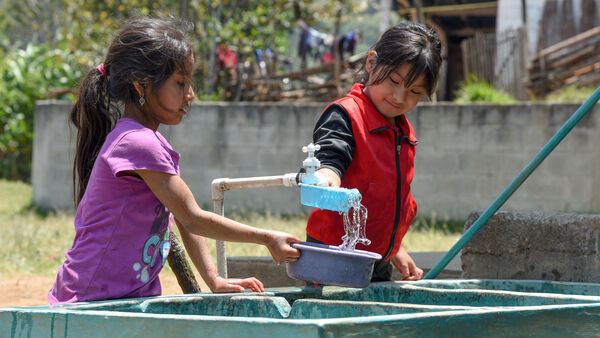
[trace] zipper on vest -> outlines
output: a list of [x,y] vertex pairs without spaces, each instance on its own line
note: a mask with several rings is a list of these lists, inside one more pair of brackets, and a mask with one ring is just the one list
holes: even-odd
[[394,247],[394,242],[397,231],[399,224],[401,204],[402,200],[401,196],[401,175],[399,158],[401,147],[401,142],[403,138],[400,138],[396,130],[392,129],[394,133],[395,147],[395,159],[397,180],[396,195],[397,193],[395,215],[393,231],[392,232],[388,248],[384,256],[382,257],[382,261],[386,261]]

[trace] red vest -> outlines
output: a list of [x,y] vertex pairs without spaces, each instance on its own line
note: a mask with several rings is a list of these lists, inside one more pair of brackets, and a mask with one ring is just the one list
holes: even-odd
[[[355,248],[382,254],[384,261],[396,254],[402,240],[417,212],[417,205],[411,194],[410,185],[413,178],[413,170],[416,138],[412,127],[404,115],[397,118],[397,125],[393,126],[380,114],[371,101],[363,92],[364,84],[355,84],[347,96],[334,102],[344,106],[351,120],[354,139],[356,145],[352,161],[345,174],[340,186],[347,188],[357,188],[362,196],[362,204],[367,208],[368,214],[366,226],[366,236],[372,243],[367,246],[359,244]],[[344,234],[343,217],[337,212],[315,208],[309,215],[306,234],[329,245],[340,245]]]

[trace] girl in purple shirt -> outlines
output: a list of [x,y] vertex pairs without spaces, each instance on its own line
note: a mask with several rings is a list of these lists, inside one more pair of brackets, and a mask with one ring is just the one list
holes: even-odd
[[224,279],[218,275],[203,236],[221,240],[258,243],[267,246],[276,263],[296,260],[300,253],[289,245],[300,240],[290,234],[254,228],[203,210],[198,206],[189,188],[179,175],[179,155],[157,130],[159,124],[178,125],[195,97],[190,81],[194,62],[191,44],[186,40],[182,29],[171,19],[137,18],[127,23],[111,44],[103,64],[88,73],[82,83],[79,97],[70,114],[70,120],[78,130],[74,167],[75,199],[77,207],[74,242],[58,272],[56,282],[47,297],[51,304],[60,303],[161,295],[161,288],[158,276],[169,252],[173,221],[177,225],[188,254],[213,292],[242,291],[246,288],[263,292],[263,285],[256,279]]

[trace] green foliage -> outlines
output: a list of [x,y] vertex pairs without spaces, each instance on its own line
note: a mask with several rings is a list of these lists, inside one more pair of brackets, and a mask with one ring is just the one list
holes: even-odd
[[[0,51],[23,46],[23,41],[39,44],[45,43],[65,49],[78,51],[88,56],[81,62],[90,68],[101,62],[112,37],[123,21],[133,16],[146,15],[162,17],[171,15],[185,19],[193,24],[192,41],[196,46],[196,57],[198,65],[196,77],[201,96],[219,90],[208,90],[207,82],[210,71],[215,68],[215,64],[210,64],[214,44],[224,44],[239,53],[239,60],[244,61],[252,60],[254,50],[268,48],[281,55],[289,54],[289,34],[296,28],[297,14],[310,25],[331,22],[339,10],[350,19],[356,11],[364,9],[365,2],[357,0],[316,0],[300,1],[278,0],[254,0],[250,1],[228,0],[186,0],[178,1],[156,0],[115,0],[97,1],[75,0],[39,0],[34,2],[10,1],[0,2]],[[221,90],[221,99],[225,98],[226,92]]]
[[584,87],[570,86],[550,94],[543,98],[543,102],[556,103],[582,103],[589,98],[596,89],[595,87]]
[[287,1],[255,1],[254,3],[246,2],[237,4],[237,6],[229,6],[224,9],[224,18],[221,22],[221,28],[217,43],[223,43],[229,46],[234,46],[242,55],[242,59],[249,57],[254,50],[268,48],[281,54],[285,54],[288,46],[287,35],[293,30],[294,16],[291,4]]
[[81,68],[72,53],[45,45],[35,46],[30,44],[23,49],[8,51],[4,56],[4,63],[0,64],[0,127],[0,178],[15,179],[28,181],[30,176],[35,101],[44,97],[49,90],[59,88],[73,88],[83,74]]
[[[333,25],[337,14],[341,14],[341,21],[345,22],[354,18],[355,14],[359,12],[370,11],[373,9],[373,2],[370,2],[358,0],[309,0],[305,1],[296,1],[300,6],[300,17],[310,26],[321,26],[329,24]],[[331,28],[331,32],[333,32],[333,28]]]
[[[12,1],[0,1],[0,58],[5,61],[0,65],[0,177],[29,181],[33,125],[33,112],[35,101],[44,97],[48,90],[64,87],[74,89],[84,72],[102,62],[110,41],[123,21],[134,16],[146,15],[162,17],[171,15],[185,19],[194,24],[191,39],[195,46],[198,68],[194,76],[198,87],[197,99],[220,100],[232,97],[230,88],[236,88],[225,80],[225,74],[212,74],[211,70],[218,69],[218,61],[211,54],[217,44],[223,44],[236,51],[241,62],[252,61],[254,50],[268,48],[280,55],[289,54],[289,35],[296,26],[297,13],[311,25],[320,22],[332,22],[338,11],[349,16],[365,4],[357,0],[312,0],[308,1],[264,0],[243,1],[233,0],[187,0],[177,1],[155,0],[116,0],[96,1],[74,0],[39,0],[34,2]],[[207,82],[214,75],[216,88]],[[294,5],[298,5],[299,11],[295,10]]]
[[156,6],[156,1],[142,0],[136,0],[118,1],[114,0],[100,1],[70,0],[39,0],[34,2],[8,1],[3,2],[0,18],[2,31],[0,37],[5,47],[23,47],[23,41],[26,43],[59,45],[74,50],[78,49],[98,52],[101,57],[109,42],[109,38],[121,22],[132,15],[139,15],[156,14],[160,6]]
[[501,104],[518,102],[515,98],[508,94],[496,89],[488,83],[486,81],[478,79],[475,75],[471,74],[467,80],[460,83],[454,102],[463,103],[481,102]]

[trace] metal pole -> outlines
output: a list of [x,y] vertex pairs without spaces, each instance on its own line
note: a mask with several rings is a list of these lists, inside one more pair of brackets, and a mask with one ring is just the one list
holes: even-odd
[[506,201],[553,150],[597,102],[600,98],[600,86],[595,91],[577,110],[527,165],[508,186],[471,226],[456,243],[426,275],[423,279],[434,279],[486,223],[489,219]]
[[379,35],[383,34],[390,26],[390,18],[391,4],[391,0],[380,0],[380,12]]
[[423,9],[422,0],[414,0],[414,4],[416,9],[416,12],[417,22],[424,24],[425,24],[425,17],[423,11]]

